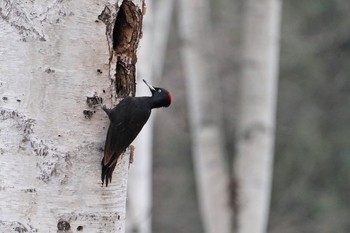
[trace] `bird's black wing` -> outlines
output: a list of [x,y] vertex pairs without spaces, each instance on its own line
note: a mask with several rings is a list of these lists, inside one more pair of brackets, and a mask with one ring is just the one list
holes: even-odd
[[123,104],[117,110],[118,116],[115,116],[115,120],[111,122],[108,130],[107,135],[104,152],[104,157],[101,162],[102,166],[102,172],[101,176],[102,182],[103,184],[106,179],[106,187],[112,178],[112,174],[120,156],[127,148],[137,136],[148,119],[150,114],[150,110],[144,109],[136,109],[129,103],[130,106],[123,107]]
[[[104,152],[104,156],[101,163],[102,167],[102,171],[101,178],[103,184],[105,179],[106,181],[106,186],[108,186],[108,184],[112,179],[112,174],[117,163],[118,159],[123,151],[123,148],[120,147],[122,143],[121,140],[117,140],[115,139],[122,138],[123,133],[126,129],[121,123],[119,124],[111,123],[108,130],[106,139]],[[116,149],[118,145],[114,144],[116,143],[119,142],[119,148],[121,149]]]

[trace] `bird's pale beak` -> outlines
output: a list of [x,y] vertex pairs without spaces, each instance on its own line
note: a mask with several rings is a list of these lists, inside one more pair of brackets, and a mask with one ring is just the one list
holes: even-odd
[[143,82],[148,86],[151,91],[152,92],[156,91],[154,87],[147,83],[146,80],[143,79]]

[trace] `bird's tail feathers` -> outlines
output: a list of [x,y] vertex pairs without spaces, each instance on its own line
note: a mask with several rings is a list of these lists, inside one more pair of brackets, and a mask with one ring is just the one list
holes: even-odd
[[112,180],[112,174],[115,168],[117,163],[110,164],[104,165],[103,160],[103,158],[101,163],[102,167],[102,171],[101,173],[102,187],[104,184],[105,181],[106,183],[106,188],[108,185]]

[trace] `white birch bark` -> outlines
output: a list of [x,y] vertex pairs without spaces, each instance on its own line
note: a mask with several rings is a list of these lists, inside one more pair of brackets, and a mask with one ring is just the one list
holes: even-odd
[[[153,111],[150,118],[136,139],[134,143],[136,149],[133,164],[129,174],[128,189],[127,216],[127,232],[149,233],[153,231],[151,230],[152,220],[152,178],[153,138],[153,128],[155,111]],[[150,83],[157,86],[159,82],[159,79],[154,80],[153,75],[161,75],[163,65],[163,61],[170,27],[170,22],[173,3],[173,0],[152,3],[146,0],[147,9],[147,13],[144,19],[143,38],[140,44],[140,48],[138,64],[138,77],[137,96],[150,96],[149,88],[142,82],[142,78],[146,80]],[[159,7],[154,6],[156,3]],[[157,11],[154,12],[155,7]]]
[[204,227],[206,233],[226,233],[231,232],[231,209],[229,203],[229,177],[227,169],[225,165],[224,151],[220,120],[220,110],[218,102],[220,98],[218,85],[215,74],[215,68],[210,60],[211,45],[211,41],[209,13],[209,6],[206,0],[197,1],[191,0],[181,0],[178,4],[179,33],[182,41],[181,46],[182,59],[184,67],[186,79],[188,106],[189,111],[192,137],[192,152],[194,161],[195,173],[200,210]]
[[[114,171],[112,183],[107,187],[101,187],[101,166],[102,152],[109,122],[108,117],[99,109],[89,108],[86,101],[88,96],[99,95],[110,104],[111,96],[111,64],[109,60],[111,51],[106,39],[106,26],[96,19],[106,5],[115,6],[116,2],[98,1],[61,1],[57,0],[43,1],[19,1],[1,0],[0,11],[0,152],[0,232],[124,232],[127,179],[129,163],[129,154],[125,153]],[[89,110],[92,115],[90,119],[83,114],[83,110]]]
[[236,160],[234,163],[234,173],[237,183],[237,195],[238,211],[236,216],[237,220],[237,233],[261,233],[266,232],[269,210],[273,161],[274,138],[278,72],[280,25],[281,1],[277,0],[267,0],[259,1],[249,0],[244,3],[243,33],[242,64],[240,87],[240,114],[237,127],[238,133],[236,147]]

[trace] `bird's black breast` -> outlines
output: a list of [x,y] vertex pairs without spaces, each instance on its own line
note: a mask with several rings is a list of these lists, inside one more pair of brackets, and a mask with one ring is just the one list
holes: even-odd
[[134,125],[144,124],[146,123],[151,113],[151,109],[148,102],[147,103],[146,98],[136,97],[127,97],[124,99],[112,110],[110,118],[112,124],[113,123],[122,124],[131,129],[138,128]]

